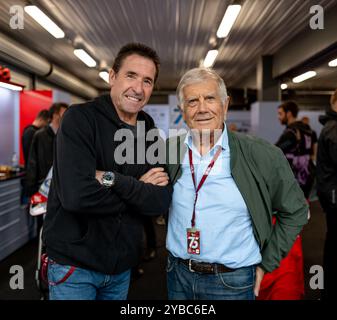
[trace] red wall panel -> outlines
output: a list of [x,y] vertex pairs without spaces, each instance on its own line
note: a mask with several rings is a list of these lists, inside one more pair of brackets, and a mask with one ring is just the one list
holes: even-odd
[[22,91],[20,94],[20,164],[24,165],[24,161],[22,148],[21,139],[24,128],[28,125],[32,124],[36,116],[40,110],[44,109],[48,109],[52,104],[52,90],[35,90],[33,91]]

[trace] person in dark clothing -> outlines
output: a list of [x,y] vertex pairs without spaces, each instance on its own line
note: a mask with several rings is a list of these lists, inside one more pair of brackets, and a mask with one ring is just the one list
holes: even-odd
[[[27,169],[30,149],[34,135],[39,129],[47,125],[49,121],[50,117],[48,110],[44,109],[39,112],[36,117],[32,124],[27,126],[24,128],[21,140],[24,159],[24,164],[25,172]],[[27,196],[29,192],[27,189],[26,176],[21,180],[22,188],[21,201],[25,204],[30,200]]]
[[312,149],[311,158],[314,164],[316,164],[317,159],[317,155],[318,139],[316,131],[311,128],[310,125],[310,121],[309,117],[305,116],[303,116],[301,120],[307,127],[308,128],[312,131]]
[[53,163],[53,152],[55,135],[59,127],[62,116],[68,106],[66,103],[54,103],[49,110],[50,123],[46,126],[40,129],[34,134],[28,158],[26,180],[26,191],[28,196],[31,196],[38,191],[40,186],[46,177]]
[[[51,169],[53,161],[53,157],[54,141],[56,133],[59,127],[62,116],[68,105],[64,103],[54,103],[49,109],[48,111],[50,122],[49,124],[36,131],[33,137],[29,153],[26,171],[26,175],[24,185],[24,190],[25,196],[30,197],[36,193],[47,176],[50,169]],[[43,215],[36,216],[37,226],[37,233],[39,236],[43,223]]]
[[22,138],[22,146],[25,165],[25,169],[27,166],[28,159],[29,157],[29,153],[34,134],[35,134],[37,130],[47,125],[49,121],[49,111],[45,109],[39,112],[36,117],[32,124],[25,127],[23,131]]
[[298,107],[296,103],[289,100],[278,107],[278,116],[280,123],[286,126],[286,128],[276,143],[276,144],[284,153],[290,165],[297,180],[307,199],[309,198],[312,187],[314,181],[312,156],[313,150],[313,134],[311,128],[301,121],[297,121]]
[[[131,269],[137,265],[140,257],[143,231],[142,214],[151,216],[167,212],[171,200],[172,189],[163,166],[138,161],[138,154],[149,150],[153,143],[146,140],[142,148],[121,148],[125,142],[137,142],[142,138],[138,131],[138,126],[144,125],[146,134],[155,127],[153,119],[141,110],[150,98],[159,71],[159,58],[154,50],[144,45],[131,43],[121,48],[110,72],[110,94],[98,97],[86,103],[71,106],[66,112],[56,139],[53,169],[53,177],[48,200],[47,213],[44,224],[43,238],[50,261],[48,271],[50,299],[114,300],[127,298]],[[126,161],[120,161],[125,151],[138,153]],[[137,133],[136,139],[132,133],[123,143],[118,137],[129,131]]]
[[337,256],[335,246],[337,239],[337,202],[336,198],[337,188],[337,89],[331,97],[331,109],[324,116],[320,116],[319,120],[324,126],[319,137],[318,143],[317,162],[317,192],[319,199],[321,205],[326,214],[326,219],[327,231],[324,250],[323,266],[324,268],[324,289],[322,293],[322,299],[327,300],[336,300],[337,271]]

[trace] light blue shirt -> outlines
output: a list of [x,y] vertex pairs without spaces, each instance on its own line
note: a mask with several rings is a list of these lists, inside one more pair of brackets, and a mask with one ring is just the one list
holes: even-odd
[[251,217],[243,198],[231,174],[230,165],[230,152],[226,127],[222,134],[212,149],[202,157],[193,143],[191,133],[186,134],[185,144],[192,150],[195,171],[196,185],[198,185],[206,169],[220,146],[222,151],[210,173],[199,192],[196,207],[196,222],[195,227],[200,230],[200,255],[187,254],[187,240],[186,229],[191,227],[191,221],[195,196],[195,190],[192,179],[189,163],[188,152],[186,152],[181,166],[182,174],[175,184],[169,215],[168,232],[166,243],[167,249],[176,257],[184,259],[192,259],[204,262],[223,264],[230,268],[238,268],[258,264],[262,261],[259,247],[253,233]]

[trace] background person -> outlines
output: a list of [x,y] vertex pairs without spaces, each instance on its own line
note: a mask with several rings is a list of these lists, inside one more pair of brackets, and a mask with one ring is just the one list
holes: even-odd
[[[50,121],[49,124],[36,131],[33,137],[30,149],[26,171],[25,184],[25,195],[30,197],[36,193],[47,176],[53,164],[53,158],[55,137],[61,121],[62,115],[68,107],[68,105],[64,103],[53,103],[48,112]],[[37,234],[40,235],[40,230],[43,224],[43,215],[36,216],[37,222]]]
[[316,131],[311,128],[310,125],[310,121],[309,117],[305,116],[303,118],[302,116],[301,122],[308,126],[308,127],[312,132],[312,149],[311,158],[314,164],[316,165],[317,158],[317,154],[318,140]]
[[49,111],[45,109],[39,112],[36,117],[32,124],[25,127],[23,131],[22,138],[22,145],[25,164],[25,167],[27,167],[28,157],[29,159],[29,153],[34,134],[35,134],[38,129],[40,129],[48,124],[50,118]]
[[314,180],[314,174],[311,157],[313,152],[313,146],[314,144],[312,131],[310,127],[302,122],[297,120],[297,117],[299,109],[297,104],[291,100],[282,104],[278,108],[278,117],[281,124],[286,126],[284,131],[276,143],[276,146],[282,150],[288,160],[296,179],[304,193],[306,198],[309,199]]
[[324,126],[321,132],[318,142],[317,167],[317,192],[321,206],[326,214],[326,222],[327,230],[325,243],[323,260],[324,276],[324,288],[322,296],[322,300],[336,300],[337,270],[337,256],[335,247],[337,242],[337,89],[332,96],[330,101],[331,105],[331,109],[324,116],[320,116],[319,120]]
[[53,160],[54,140],[62,118],[63,114],[68,107],[67,103],[54,103],[49,110],[50,123],[40,129],[34,134],[29,153],[27,167],[26,184],[28,196],[31,196],[38,191],[40,186],[46,177],[49,171],[52,166]]

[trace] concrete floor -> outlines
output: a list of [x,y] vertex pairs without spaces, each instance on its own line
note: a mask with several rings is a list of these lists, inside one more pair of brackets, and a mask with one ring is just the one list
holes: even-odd
[[[33,240],[4,260],[0,262],[0,300],[36,300],[40,299],[40,295],[35,283],[34,275],[36,263],[37,251],[37,240]],[[141,263],[146,273],[139,278],[132,281],[129,292],[129,300],[149,299],[148,300],[166,299],[166,276],[165,269],[166,261],[165,238],[165,226],[160,226],[156,225],[158,252],[157,256],[153,261]],[[316,265],[322,265],[322,258],[325,233],[325,223],[324,214],[317,201],[311,204],[311,219],[302,232],[303,240],[304,263],[305,281],[305,300],[317,300],[321,297],[319,290],[312,290],[309,286],[310,279],[313,275],[309,273],[311,266]],[[10,277],[9,270],[12,265],[21,265],[24,270],[24,290],[12,290],[9,286]]]

